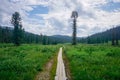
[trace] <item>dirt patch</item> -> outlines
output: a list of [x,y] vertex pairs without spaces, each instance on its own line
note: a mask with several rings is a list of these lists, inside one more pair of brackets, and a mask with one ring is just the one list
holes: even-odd
[[53,57],[44,67],[43,71],[39,72],[35,79],[36,80],[50,80],[50,72],[52,67],[53,61],[54,63]]

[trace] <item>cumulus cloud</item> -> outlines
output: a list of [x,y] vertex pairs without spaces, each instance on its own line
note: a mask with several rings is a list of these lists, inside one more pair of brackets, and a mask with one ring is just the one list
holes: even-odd
[[[119,3],[120,5],[120,0],[0,0],[0,24],[2,25],[6,25],[11,26],[10,22],[11,16],[15,11],[16,11],[20,12],[25,30],[33,33],[38,34],[42,33],[48,35],[54,35],[56,34],[67,35],[71,36],[72,34],[72,20],[70,16],[72,11],[75,10],[78,12],[79,16],[77,19],[77,35],[80,36],[87,36],[98,32],[103,31],[112,27],[114,26],[112,25],[120,25],[120,8]],[[48,11],[43,9],[43,11],[47,11],[48,12],[44,14],[40,12],[34,13],[30,13],[35,10],[36,10],[37,5],[38,7],[40,6],[47,7],[48,9]],[[42,9],[41,7],[40,9]]]

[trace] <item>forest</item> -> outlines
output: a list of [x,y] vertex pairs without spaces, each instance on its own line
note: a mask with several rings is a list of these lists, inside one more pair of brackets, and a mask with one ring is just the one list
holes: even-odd
[[78,42],[83,43],[94,44],[96,44],[99,43],[97,44],[102,43],[109,43],[107,42],[112,41],[114,46],[114,44],[118,45],[118,40],[120,40],[120,34],[119,36],[120,32],[120,26],[115,26],[117,27],[114,27],[103,32],[98,33],[91,35],[86,38],[80,38],[78,41]]
[[[118,45],[119,40],[118,42],[119,39],[120,41],[120,34],[119,36],[120,32],[120,26],[116,26],[116,27],[106,30],[106,31],[94,34],[87,37],[77,37],[77,42],[80,43],[96,44],[103,43],[108,43],[109,41],[113,41],[114,43],[114,44]],[[65,43],[69,43],[72,42],[72,37],[63,35],[56,35],[50,36],[39,34],[41,35],[31,33],[29,32],[23,31],[23,36],[22,43],[34,43],[39,44],[37,43],[46,45],[51,44]],[[0,26],[0,43],[12,43],[13,41],[13,28],[5,26]]]

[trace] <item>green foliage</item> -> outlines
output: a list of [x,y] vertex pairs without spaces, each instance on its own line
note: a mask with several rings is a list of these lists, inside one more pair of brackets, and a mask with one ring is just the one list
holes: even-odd
[[23,36],[23,31],[22,27],[20,14],[17,12],[15,12],[12,16],[12,18],[11,22],[14,27],[13,36],[14,34],[13,39],[13,41],[16,46],[19,46],[21,44]]
[[70,68],[73,80],[120,80],[120,48],[118,47],[109,46],[103,45],[105,46],[101,45],[87,45],[83,44],[85,45],[68,46],[64,46],[66,47],[65,50],[65,54],[69,60],[70,62]]
[[84,38],[79,38],[78,41],[79,43],[83,43],[94,44],[102,44],[100,43],[105,44],[109,44],[110,41],[110,45],[111,44],[115,46],[119,46],[120,34],[120,25],[119,25],[115,27],[105,31],[94,34],[85,38],[83,37]]
[[118,48],[114,49],[111,50],[111,51],[106,54],[106,56],[115,57],[120,57],[120,49]]
[[55,56],[55,54],[58,49],[58,47],[56,46],[51,46],[45,45],[47,46],[37,45],[32,44],[30,45],[22,45],[18,47],[13,46],[11,47],[1,47],[0,50],[0,79],[3,80],[33,80],[38,71],[42,71],[44,63],[45,64],[54,54]]
[[1,45],[0,43],[0,48],[11,47],[15,46],[12,44],[8,44],[2,43]]
[[93,53],[94,49],[93,47],[87,47],[85,50],[85,52],[89,54],[90,55]]
[[[0,26],[0,43],[13,43],[14,41],[14,43],[19,41],[19,43],[25,43],[23,44],[27,43],[31,44],[29,43],[35,44],[36,42],[36,44],[51,45],[51,44],[55,45],[59,43],[71,42],[71,37],[67,36],[60,36],[58,35],[54,36],[50,36],[39,34],[41,35],[31,33],[29,32],[23,31],[25,30],[20,28],[22,28],[22,25],[20,25],[21,27],[20,26],[19,31],[17,27],[17,31],[18,30],[17,32],[15,28],[14,29],[9,27],[4,26]],[[15,40],[18,39],[20,40]],[[13,33],[14,31],[14,35]],[[15,38],[16,37],[18,38]]]

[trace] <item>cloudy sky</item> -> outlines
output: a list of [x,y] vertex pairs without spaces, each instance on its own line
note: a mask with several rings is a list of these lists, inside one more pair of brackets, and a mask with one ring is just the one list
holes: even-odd
[[23,28],[27,31],[37,34],[41,34],[40,33],[47,35],[59,35],[57,34],[63,35],[67,35],[71,36],[72,34],[72,23],[71,14],[73,10],[75,10],[77,11],[79,16],[77,19],[77,36],[82,37],[82,36],[86,36],[99,32],[104,31],[114,26],[119,25],[120,25],[120,0],[0,0],[0,25],[13,27],[10,22],[11,18],[11,15],[16,11],[20,13],[22,20]]

